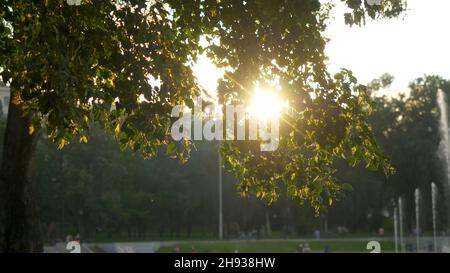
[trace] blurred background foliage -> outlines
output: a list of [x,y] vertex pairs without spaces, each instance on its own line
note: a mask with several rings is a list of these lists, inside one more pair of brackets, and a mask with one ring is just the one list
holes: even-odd
[[[79,233],[86,240],[129,240],[191,238],[211,238],[217,236],[218,208],[218,148],[216,142],[196,142],[194,146],[191,160],[184,164],[170,158],[161,150],[156,158],[145,160],[140,155],[121,151],[115,140],[97,125],[90,130],[88,143],[73,143],[60,151],[46,137],[41,137],[33,161],[31,174],[41,218],[41,228],[48,241]],[[369,118],[377,140],[381,147],[391,159],[396,171],[394,175],[387,177],[380,171],[372,172],[361,166],[351,168],[344,162],[336,162],[338,180],[347,185],[345,190],[329,209],[316,216],[309,204],[300,206],[285,195],[270,206],[254,197],[242,197],[236,194],[237,182],[232,174],[224,174],[224,212],[225,234],[227,238],[267,236],[268,225],[274,237],[313,236],[314,230],[320,230],[323,237],[350,234],[373,234],[383,227],[388,234],[392,231],[392,204],[399,195],[406,199],[405,220],[406,233],[412,233],[414,224],[414,189],[418,187],[422,190],[423,215],[421,224],[426,232],[431,230],[431,217],[430,182],[436,182],[439,189],[438,212],[438,231],[444,231],[448,221],[444,199],[446,181],[443,166],[437,152],[440,141],[438,127],[439,113],[436,103],[436,93],[440,88],[450,97],[450,82],[436,76],[426,76],[411,82],[409,94],[392,97],[376,96],[379,90],[388,88],[393,79],[391,75],[384,75],[367,85],[376,103],[376,109]],[[4,131],[5,121],[2,117],[0,130]]]

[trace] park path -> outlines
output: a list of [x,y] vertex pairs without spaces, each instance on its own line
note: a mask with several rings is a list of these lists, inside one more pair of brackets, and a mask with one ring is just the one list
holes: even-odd
[[[98,249],[98,248],[107,253],[152,253],[157,252],[159,248],[169,246],[177,246],[175,245],[190,243],[195,244],[199,243],[206,244],[212,244],[219,243],[225,241],[215,240],[185,240],[183,241],[167,241],[145,242],[131,242],[109,243],[103,243],[87,244],[91,248]],[[227,240],[224,242],[233,243],[260,242],[281,242],[279,241],[292,242],[305,243],[317,240],[317,239],[308,238],[308,239],[297,238],[295,239],[252,239],[242,240],[244,239]],[[347,242],[352,241],[358,242],[363,241],[369,241],[373,240],[382,241],[393,241],[393,238],[377,238],[332,238],[320,239],[318,240],[335,241],[343,241]]]
[[[316,241],[350,242],[367,242],[371,241],[388,242],[393,242],[395,238],[389,237],[364,237],[362,238],[324,238],[320,239],[308,238],[280,239],[250,239],[246,240],[240,239],[220,241],[221,240],[191,240],[169,241],[136,242],[97,243],[86,243],[82,245],[81,253],[92,253],[96,252],[115,253],[152,253],[157,252],[160,247],[169,247],[189,243],[196,244],[200,243],[205,244],[212,244],[222,242],[236,243],[259,242],[278,242],[282,241],[286,242],[309,243]],[[44,247],[44,252],[49,253],[68,253],[63,243],[58,243],[54,246],[48,246]],[[442,250],[447,253],[450,252],[450,240],[446,237],[438,237],[438,242],[442,242]],[[420,237],[423,243],[432,241],[432,237]],[[405,238],[405,242],[414,243],[416,238]]]

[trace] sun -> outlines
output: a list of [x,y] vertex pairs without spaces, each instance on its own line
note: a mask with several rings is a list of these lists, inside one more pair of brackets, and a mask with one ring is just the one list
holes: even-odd
[[[280,91],[279,86],[273,89],[267,88],[269,89],[260,88],[260,84],[256,84],[252,97],[246,108],[249,117],[264,121],[274,117],[280,117],[289,106],[288,102],[283,100],[279,95]],[[217,92],[218,80],[224,77],[225,71],[222,69],[218,69],[208,57],[204,54],[201,54],[193,67],[193,71],[199,85],[204,88],[207,93],[214,98],[215,97],[217,104]]]
[[287,101],[283,101],[277,93],[273,91],[269,90],[259,90],[257,89],[247,109],[248,113],[249,113],[250,117],[256,118],[260,120],[267,120],[276,117],[280,117],[284,111],[289,107]]

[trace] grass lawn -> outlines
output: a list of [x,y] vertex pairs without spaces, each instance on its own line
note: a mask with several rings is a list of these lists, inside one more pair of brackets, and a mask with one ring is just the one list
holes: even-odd
[[[170,246],[161,247],[157,252],[164,253],[173,253],[176,246],[180,248],[180,252],[185,253],[193,252],[192,249],[194,248],[195,252],[204,253],[231,253],[237,251],[241,253],[282,253],[297,252],[297,247],[300,243],[304,244],[306,241],[281,241],[241,241],[219,242],[204,242],[186,243]],[[326,247],[332,252],[370,252],[365,248],[368,242],[362,241],[343,241],[321,240],[320,241],[312,240],[308,242],[312,252],[323,252]],[[382,252],[390,252],[394,251],[394,242],[380,242]]]

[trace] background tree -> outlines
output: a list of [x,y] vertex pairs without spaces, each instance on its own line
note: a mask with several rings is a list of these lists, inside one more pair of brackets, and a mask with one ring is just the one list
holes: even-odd
[[[333,177],[332,160],[336,157],[346,158],[352,165],[363,159],[369,168],[383,167],[387,172],[390,168],[385,157],[376,146],[367,122],[370,98],[349,71],[344,71],[333,77],[326,72],[323,51],[327,39],[321,33],[325,30],[330,8],[317,0],[291,1],[280,0],[236,1],[139,1],[82,1],[81,6],[69,6],[65,0],[27,1],[1,0],[0,5],[0,62],[2,80],[11,87],[11,102],[6,128],[0,181],[1,205],[0,250],[10,252],[41,251],[30,185],[27,175],[38,132],[43,126],[49,138],[62,148],[75,137],[87,142],[87,133],[93,121],[97,121],[107,130],[115,134],[122,147],[141,151],[145,157],[156,155],[159,145],[169,145],[171,152],[185,158],[189,143],[173,144],[167,134],[171,124],[170,111],[174,105],[184,103],[191,106],[193,97],[200,94],[190,66],[202,49],[199,45],[200,35],[219,40],[219,45],[212,43],[205,48],[210,57],[219,65],[227,68],[227,76],[219,85],[219,101],[224,103],[230,100],[246,102],[246,92],[257,80],[264,84],[278,75],[285,94],[296,113],[284,126],[279,151],[266,157],[245,147],[224,147],[223,152],[227,166],[236,170],[241,190],[273,201],[278,195],[275,183],[281,179],[288,184],[288,193],[301,201],[308,199],[318,210],[324,197],[330,204],[338,188]],[[360,24],[367,18],[396,16],[404,9],[404,2],[395,0],[385,1],[385,5],[371,6],[359,0],[346,0],[350,12],[346,16],[348,24]],[[304,128],[300,133],[285,125],[293,124],[295,128]],[[151,84],[150,78],[156,79],[159,84]]]
[[[119,240],[210,238],[217,235],[217,142],[196,142],[189,161],[182,165],[168,157],[161,146],[157,158],[145,160],[139,155],[129,151],[121,152],[116,145],[116,140],[105,133],[101,126],[94,125],[89,132],[89,143],[74,143],[60,151],[44,136],[38,141],[36,153],[32,161],[30,177],[37,190],[35,194],[43,233],[50,243],[67,235],[80,233],[83,239],[88,241]],[[369,172],[362,165],[352,169],[344,160],[337,161],[334,166],[337,170],[336,177],[348,187],[320,217],[316,217],[308,203],[301,207],[284,192],[278,201],[269,206],[253,196],[242,198],[236,194],[237,181],[231,173],[224,176],[224,218],[226,238],[263,237],[268,217],[273,237],[311,236],[314,230],[322,230],[322,236],[345,236],[346,232],[361,234],[374,234],[382,226],[388,235],[393,230],[391,201],[401,195],[406,199],[405,216],[405,233],[413,232],[415,224],[413,198],[413,190],[418,187],[422,190],[422,230],[426,232],[432,230],[431,219],[430,181],[436,182],[439,188],[438,215],[438,231],[445,230],[447,218],[444,200],[446,177],[442,161],[438,158],[440,140],[438,130],[439,113],[436,107],[436,93],[439,88],[448,93],[448,81],[435,76],[428,76],[412,81],[409,96],[377,97],[376,89],[385,88],[392,79],[384,83],[378,79],[368,85],[377,104],[369,120],[377,141],[391,158],[396,170],[395,174],[386,178],[382,172]],[[56,232],[49,233],[52,222]],[[325,221],[328,227],[325,234]],[[4,120],[0,125],[4,129]]]
[[[406,205],[411,212],[414,207],[414,189],[419,188],[422,194],[422,199],[430,213],[425,213],[426,225],[431,227],[431,182],[437,183],[441,200],[444,198],[446,179],[443,160],[439,157],[440,152],[439,113],[437,102],[437,92],[440,88],[449,97],[450,87],[449,82],[437,76],[426,76],[411,82],[409,96],[392,99],[389,106],[385,104],[378,104],[384,108],[389,107],[390,110],[379,111],[381,117],[381,112],[387,113],[393,121],[390,126],[383,125],[378,131],[380,145],[385,149],[390,151],[392,162],[397,167],[397,173],[393,176],[386,180],[384,187],[386,192],[386,198],[395,198],[402,195],[406,200]],[[441,221],[447,221],[447,214],[442,212],[446,209],[440,201]],[[415,215],[411,214],[406,216],[410,227],[414,224]],[[380,126],[375,123],[374,127]]]

